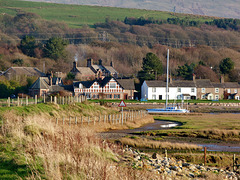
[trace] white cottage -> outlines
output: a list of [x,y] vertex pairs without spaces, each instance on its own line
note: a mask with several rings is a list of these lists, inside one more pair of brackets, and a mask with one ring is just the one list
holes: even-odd
[[[192,81],[170,81],[168,91],[168,99],[172,100],[183,99],[185,100],[190,99],[196,99],[197,91],[195,83]],[[144,82],[141,87],[141,97],[142,99],[153,100],[166,100],[166,82],[153,80],[154,81],[144,81]]]

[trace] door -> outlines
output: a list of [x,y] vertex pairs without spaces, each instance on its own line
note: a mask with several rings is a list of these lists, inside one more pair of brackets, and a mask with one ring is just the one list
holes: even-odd
[[159,100],[162,100],[162,95],[159,95]]

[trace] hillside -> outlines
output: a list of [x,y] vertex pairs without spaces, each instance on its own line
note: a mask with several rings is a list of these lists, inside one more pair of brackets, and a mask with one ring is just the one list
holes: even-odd
[[74,0],[30,0],[33,1],[50,2],[66,4],[92,5],[97,6],[108,6],[112,7],[131,8],[141,9],[156,10],[172,12],[179,13],[183,13],[201,15],[213,16],[217,17],[236,18],[240,18],[240,5],[238,1],[234,0],[230,0],[226,1],[222,0],[199,0],[195,1],[187,0],[170,0],[172,1],[164,0],[159,1],[157,0],[131,0],[127,1],[111,0],[106,0],[102,1],[96,0],[80,0],[82,1]]
[[[14,0],[0,0],[0,13],[1,13],[0,17],[5,14],[15,15],[20,12],[29,12],[37,14],[43,18],[43,19],[64,22],[70,26],[74,28],[78,28],[84,25],[93,25],[96,23],[104,22],[107,17],[111,20],[124,20],[125,17],[135,17],[137,18],[142,16],[146,18],[151,17],[158,19],[166,20],[168,18],[173,18],[175,17],[184,18],[188,15],[175,14],[168,12],[154,11],[135,9],[130,9],[105,7],[89,6],[81,6],[61,4],[44,3],[34,2],[29,2]],[[211,20],[212,18],[207,17],[191,16],[187,16],[191,19],[196,19],[200,21]]]

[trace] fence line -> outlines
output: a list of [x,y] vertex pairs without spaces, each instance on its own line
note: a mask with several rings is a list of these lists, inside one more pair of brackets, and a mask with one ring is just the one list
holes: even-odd
[[[123,112],[123,116],[122,118],[122,113],[118,114],[113,114],[94,116],[69,116],[68,118],[64,117],[60,118],[57,118],[54,120],[56,125],[66,125],[70,126],[75,125],[88,125],[92,124],[95,125],[101,123],[107,124],[106,123],[114,125],[120,124],[124,125],[123,124],[130,121],[132,122],[137,119],[147,116],[147,112],[143,110],[130,110],[127,112]],[[61,120],[62,118],[62,122],[60,122]]]
[[56,104],[63,104],[61,105],[67,104],[80,103],[86,101],[88,101],[87,100],[86,96],[66,96],[61,97],[54,96],[46,97],[45,94],[42,98],[38,98],[36,94],[35,97],[30,98],[27,96],[24,98],[16,97],[18,98],[12,98],[12,100],[9,96],[6,101],[0,101],[0,106],[9,106],[7,107],[16,106],[27,106],[31,104],[47,103],[48,102]]

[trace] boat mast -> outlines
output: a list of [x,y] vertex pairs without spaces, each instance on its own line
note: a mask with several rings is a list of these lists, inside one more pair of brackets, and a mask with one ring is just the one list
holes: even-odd
[[167,108],[168,102],[168,88],[169,74],[169,48],[167,51],[167,77],[166,90],[166,101],[165,108]]

